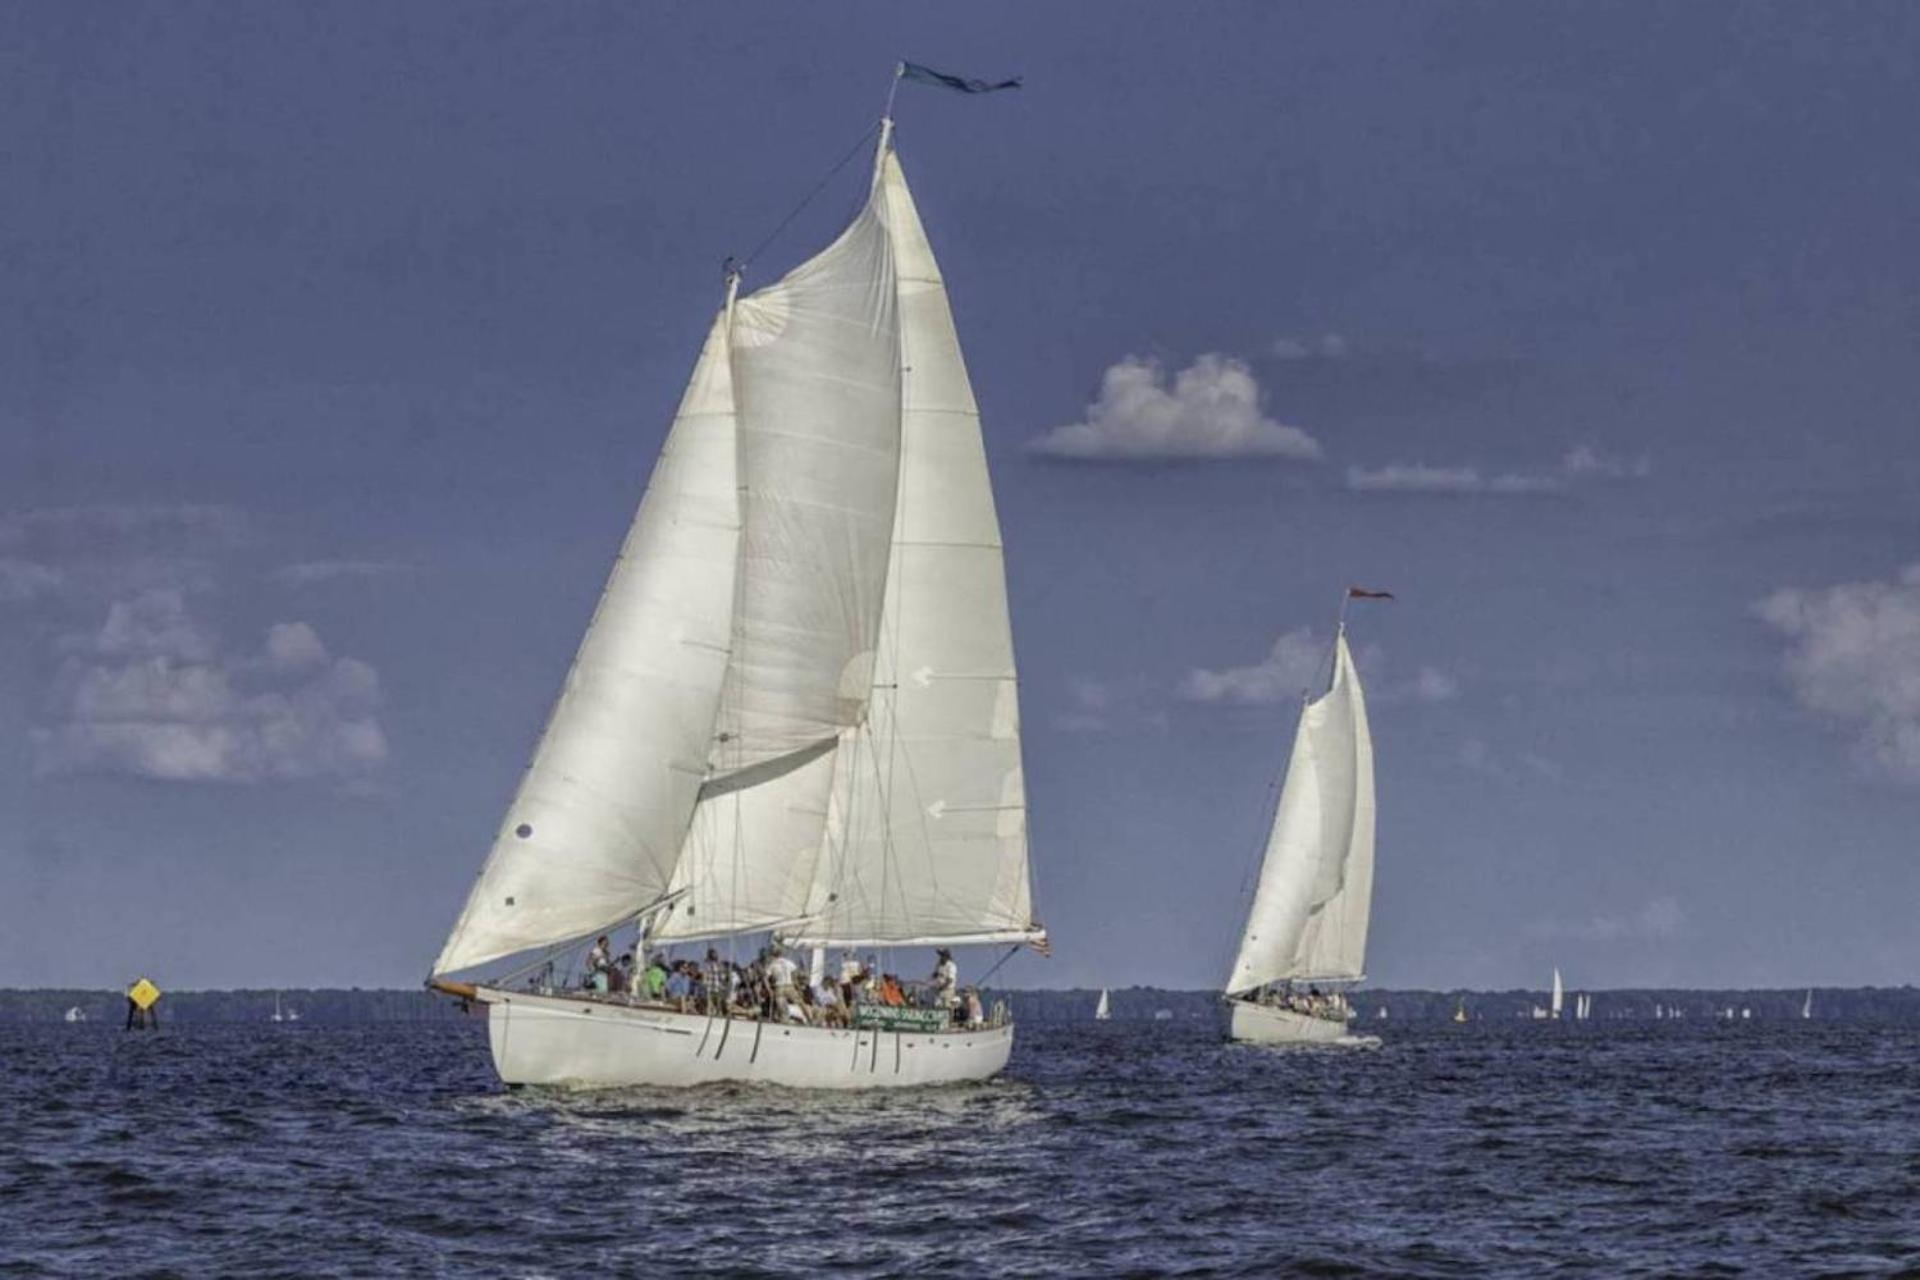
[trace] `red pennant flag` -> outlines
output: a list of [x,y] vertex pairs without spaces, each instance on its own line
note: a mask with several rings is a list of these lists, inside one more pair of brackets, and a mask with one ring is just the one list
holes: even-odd
[[1391,600],[1395,597],[1390,592],[1369,590],[1358,587],[1350,586],[1347,592],[1348,599],[1378,599]]

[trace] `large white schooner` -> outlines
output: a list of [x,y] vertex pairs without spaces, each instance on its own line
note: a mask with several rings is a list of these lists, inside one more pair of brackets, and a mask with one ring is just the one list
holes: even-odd
[[[1331,1042],[1346,1038],[1352,1011],[1342,991],[1363,978],[1374,864],[1375,813],[1373,756],[1363,693],[1346,639],[1344,616],[1335,636],[1329,689],[1304,705],[1249,914],[1225,990],[1231,1012],[1231,1038],[1258,1043]],[[1348,596],[1365,598],[1356,588]]]
[[916,1085],[989,1078],[1008,1062],[1014,1027],[998,1010],[969,1022],[866,1010],[841,1027],[682,1011],[662,1002],[455,975],[636,923],[648,946],[770,936],[799,949],[880,948],[1045,943],[1032,909],[1015,669],[1000,537],[977,411],[939,271],[895,152],[891,118],[881,120],[867,202],[833,243],[768,287],[741,296],[736,271],[560,697],[480,875],[432,970],[431,986],[485,1004],[493,1059],[504,1082],[582,1086],[687,1085],[732,1080],[831,1088]]

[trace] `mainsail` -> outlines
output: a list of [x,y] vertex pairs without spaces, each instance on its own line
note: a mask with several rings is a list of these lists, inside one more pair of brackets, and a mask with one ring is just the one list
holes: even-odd
[[1335,638],[1332,681],[1326,694],[1304,706],[1249,916],[1226,989],[1233,995],[1278,981],[1355,980],[1363,975],[1373,873],[1375,821],[1372,749],[1362,689],[1342,628]]
[[[709,339],[684,405],[607,593],[686,537],[679,505],[695,499],[715,538],[700,542],[700,571],[603,640],[604,601],[500,839],[434,972],[465,968],[517,950],[567,941],[648,910],[652,937],[663,940],[771,930],[814,942],[967,942],[1040,937],[1031,917],[1015,676],[998,529],[976,409],[939,273],[884,123],[867,203],[831,246],[769,287],[729,303]],[[583,678],[589,650],[624,676],[650,652],[691,647],[701,660],[650,684]],[[707,467],[690,493],[671,465],[698,428]],[[599,821],[591,849],[579,841],[599,809],[621,814],[645,804],[649,826]],[[671,789],[634,766],[648,752],[671,759]],[[602,751],[613,736],[634,744],[623,756]],[[700,627],[682,627],[697,595]],[[527,912],[529,899],[567,907]]]

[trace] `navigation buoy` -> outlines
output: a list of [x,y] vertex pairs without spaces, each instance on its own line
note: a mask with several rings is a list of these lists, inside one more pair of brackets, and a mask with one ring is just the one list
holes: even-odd
[[157,1030],[159,1026],[156,1005],[162,994],[159,988],[145,977],[141,977],[127,991],[127,1019],[125,1029]]

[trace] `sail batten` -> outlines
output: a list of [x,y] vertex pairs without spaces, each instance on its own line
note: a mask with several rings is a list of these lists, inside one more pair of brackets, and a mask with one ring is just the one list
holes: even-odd
[[1363,693],[1342,629],[1335,639],[1333,678],[1326,694],[1304,706],[1249,915],[1226,989],[1236,994],[1278,981],[1358,981],[1363,975],[1373,875],[1374,817],[1373,761]]

